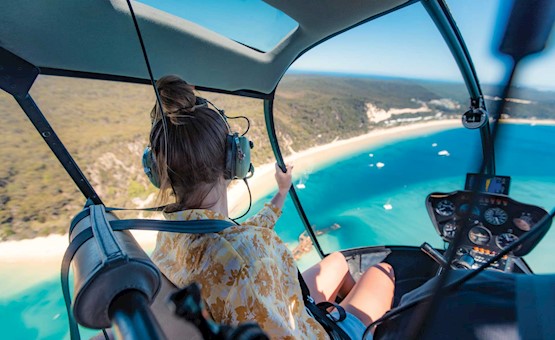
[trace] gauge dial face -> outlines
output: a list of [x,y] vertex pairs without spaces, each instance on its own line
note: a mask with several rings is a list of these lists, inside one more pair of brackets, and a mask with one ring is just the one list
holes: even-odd
[[455,233],[457,229],[457,225],[453,222],[447,222],[443,227],[443,233],[444,237],[451,239],[453,239],[455,235]]
[[435,210],[439,215],[444,216],[452,216],[455,211],[455,204],[452,202],[448,200],[441,200],[437,205],[435,209]]
[[468,236],[471,242],[478,245],[487,245],[491,238],[491,232],[487,229],[481,225],[476,225],[478,226],[475,226],[469,231]]
[[495,240],[498,247],[502,249],[506,248],[508,246],[514,242],[518,240],[518,237],[513,234],[509,233],[505,233],[498,235]]
[[498,207],[488,208],[484,213],[484,217],[486,221],[487,222],[493,225],[503,225],[508,219],[508,214],[502,209]]
[[529,231],[534,224],[532,217],[523,213],[519,218],[514,218],[513,221],[514,225],[518,228],[523,231]]

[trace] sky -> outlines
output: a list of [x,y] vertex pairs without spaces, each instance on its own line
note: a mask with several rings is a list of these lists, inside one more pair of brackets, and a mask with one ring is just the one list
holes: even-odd
[[[377,19],[346,32],[323,43],[304,55],[292,65],[292,70],[301,71],[319,71],[363,74],[456,81],[463,81],[457,66],[441,36],[422,5],[417,3],[394,13]],[[448,5],[462,34],[471,55],[481,83],[501,83],[505,77],[507,57],[496,51],[502,34],[510,0],[447,0]],[[555,34],[552,33],[547,49],[540,55],[527,57],[519,67],[519,72],[515,80],[516,84],[535,88],[555,90]]]
[[[323,43],[306,53],[292,65],[291,70],[297,71],[330,72],[444,80],[462,82],[462,77],[443,39],[422,5],[418,2],[394,13],[382,17],[348,31]],[[137,0],[202,25],[218,33],[264,51],[270,50],[286,35],[298,26],[294,20],[260,0]],[[507,57],[496,52],[510,5],[511,0],[446,0],[471,54],[480,81],[485,84],[502,83],[505,75]],[[538,56],[525,59],[521,64],[516,80],[516,84],[535,88],[555,90],[555,34],[551,34],[551,42],[545,52]]]
[[260,50],[266,52],[273,48],[290,32],[298,27],[298,23],[280,11],[260,0],[136,0],[140,2],[175,15],[198,24],[224,36]]

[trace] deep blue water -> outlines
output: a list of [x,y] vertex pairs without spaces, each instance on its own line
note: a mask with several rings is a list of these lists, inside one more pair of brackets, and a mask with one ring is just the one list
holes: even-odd
[[[301,182],[306,188],[297,190],[310,221],[317,228],[325,228],[337,223],[341,225],[339,229],[318,237],[325,252],[360,246],[375,245],[412,245],[417,246],[426,241],[440,248],[442,243],[432,226],[424,207],[425,197],[432,192],[448,192],[464,188],[465,172],[476,172],[480,164],[481,151],[478,132],[461,129],[451,129],[443,132],[392,142],[352,155],[347,155],[322,169],[307,173],[296,173],[295,185]],[[512,176],[511,197],[522,202],[539,205],[550,211],[555,205],[555,126],[503,125],[500,130],[496,151],[497,155],[497,174]],[[53,339],[68,338],[66,317],[58,277],[51,279],[28,290],[0,300],[0,325],[3,330],[3,339]],[[555,272],[555,257],[551,252],[555,245],[555,232],[550,230],[540,245],[525,259],[536,272]],[[293,247],[299,235],[304,229],[291,202],[287,201],[275,231]],[[300,267],[308,266],[315,258],[313,254],[300,260]],[[254,203],[251,213],[256,212],[272,195]],[[449,156],[437,155],[444,150],[448,152]],[[85,338],[96,332],[89,331],[84,334]],[[389,211],[383,207],[387,204],[392,205]],[[18,275],[13,273],[0,273],[0,275]],[[378,162],[385,164],[382,168],[377,167]]]

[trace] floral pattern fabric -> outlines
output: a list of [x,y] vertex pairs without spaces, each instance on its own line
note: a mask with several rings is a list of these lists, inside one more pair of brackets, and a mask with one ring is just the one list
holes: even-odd
[[[184,234],[159,232],[152,259],[166,277],[179,288],[196,281],[201,287],[202,297],[211,316],[217,322],[235,325],[246,321],[257,322],[272,339],[328,339],[327,334],[321,325],[306,312],[298,279],[297,267],[289,250],[273,230],[275,224],[281,213],[280,209],[267,203],[260,212],[240,225],[228,228],[218,233],[196,234]],[[222,214],[208,210],[195,209],[165,214],[167,219],[175,220],[226,219]]]

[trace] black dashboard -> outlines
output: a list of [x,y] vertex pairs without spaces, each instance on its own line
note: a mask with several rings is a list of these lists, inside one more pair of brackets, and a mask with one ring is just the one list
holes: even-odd
[[[504,248],[517,240],[534,227],[538,221],[548,214],[545,210],[539,207],[518,202],[505,195],[488,193],[475,193],[468,190],[449,193],[431,193],[426,200],[426,207],[435,228],[444,241],[449,242],[453,241],[456,232],[463,232],[462,238],[452,263],[453,267],[472,269],[476,268],[497,254]],[[539,242],[546,233],[542,234],[524,243],[515,250],[493,264],[490,268],[502,271],[512,272],[520,257],[529,253]]]

